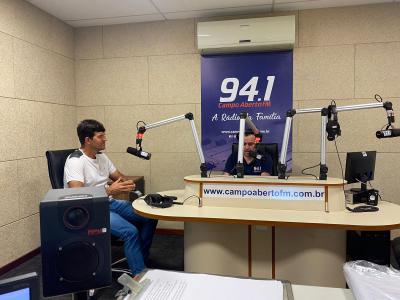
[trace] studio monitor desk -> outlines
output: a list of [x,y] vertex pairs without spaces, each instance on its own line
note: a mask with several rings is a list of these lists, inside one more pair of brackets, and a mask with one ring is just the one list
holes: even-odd
[[[295,284],[341,287],[345,287],[342,266],[346,259],[346,241],[345,230],[360,230],[375,231],[388,230],[400,228],[400,206],[389,202],[379,202],[380,211],[372,213],[354,213],[344,210],[329,212],[314,210],[315,211],[219,206],[208,206],[206,200],[203,207],[197,207],[197,199],[189,199],[182,205],[175,205],[166,209],[151,208],[142,200],[136,200],[133,204],[134,209],[142,216],[169,221],[185,221],[185,271],[211,273],[238,276],[248,276],[286,279]],[[195,190],[187,184],[185,190],[166,191],[160,194],[174,195],[178,197],[177,201],[182,201]]]

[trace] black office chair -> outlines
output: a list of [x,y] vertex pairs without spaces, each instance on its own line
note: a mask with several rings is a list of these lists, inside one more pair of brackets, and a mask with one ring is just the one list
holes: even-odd
[[[276,143],[258,143],[256,147],[258,153],[262,155],[269,155],[272,159],[273,164],[272,165],[272,176],[276,176],[278,175],[277,168],[279,155],[278,148],[278,144]],[[232,152],[234,153],[238,153],[238,143],[233,143],[232,146]]]
[[[70,154],[77,149],[65,149],[67,150],[62,150],[46,151],[46,155],[48,166],[48,171],[51,184],[53,189],[57,189],[64,188],[63,178],[64,176],[64,166],[67,159]],[[127,269],[115,268],[116,265],[126,260],[125,256],[124,258],[120,258],[112,262],[112,271],[120,273],[132,273]],[[115,236],[111,235],[111,245],[119,247],[123,246],[123,241]]]
[[64,171],[64,167],[66,160],[70,154],[77,149],[67,149],[65,150],[46,151],[46,155],[48,166],[49,178],[53,189],[59,189],[64,188],[63,177]]

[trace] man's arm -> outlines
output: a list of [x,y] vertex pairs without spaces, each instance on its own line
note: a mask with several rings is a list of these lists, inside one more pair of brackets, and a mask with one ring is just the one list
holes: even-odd
[[265,159],[262,163],[261,176],[270,176],[272,172],[272,168],[273,164],[271,156],[268,154]]
[[[129,180],[122,182],[121,179],[117,179],[117,180],[107,187],[106,186],[106,191],[107,195],[114,195],[119,194],[122,192],[128,192],[134,189],[134,183],[130,180]],[[71,188],[77,188],[85,186],[82,182],[73,180],[73,181],[68,182],[68,187]]]
[[128,180],[125,175],[120,172],[119,170],[115,170],[114,172],[110,174],[109,178],[114,181],[106,190],[108,195],[114,195],[118,194],[122,192],[129,192],[135,189],[136,185],[134,184],[132,180]]
[[76,188],[83,187],[84,185],[84,183],[79,181],[71,180],[73,181],[68,182],[68,187],[71,188]]
[[112,181],[116,181],[120,178],[123,180],[121,181],[126,181],[127,179],[125,175],[123,174],[118,170],[117,170],[112,173],[111,173],[109,177]]

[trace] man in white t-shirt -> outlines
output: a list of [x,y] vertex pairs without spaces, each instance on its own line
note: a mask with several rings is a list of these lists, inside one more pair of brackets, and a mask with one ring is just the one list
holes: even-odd
[[[139,274],[145,267],[145,261],[148,257],[151,244],[158,220],[148,219],[138,215],[134,211],[129,201],[113,199],[113,196],[122,192],[128,192],[134,189],[135,185],[132,180],[127,180],[125,176],[117,169],[106,155],[100,152],[105,149],[106,138],[104,126],[99,122],[95,120],[84,120],[79,123],[77,130],[78,136],[82,147],[74,152],[67,158],[64,169],[64,188],[70,188],[96,186],[104,186],[108,195],[110,196],[110,217],[111,233],[124,241],[124,247],[129,267],[134,275]],[[107,185],[111,178],[113,182],[111,185]]]

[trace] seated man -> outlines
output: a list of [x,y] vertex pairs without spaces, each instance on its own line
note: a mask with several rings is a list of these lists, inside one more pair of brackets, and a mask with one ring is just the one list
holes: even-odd
[[[111,233],[124,241],[124,248],[130,270],[135,275],[139,274],[145,267],[145,261],[149,255],[149,251],[157,224],[157,220],[148,219],[138,215],[134,211],[129,201],[113,199],[113,196],[122,192],[128,192],[134,189],[135,185],[132,180],[126,180],[125,176],[117,169],[106,155],[100,152],[105,149],[106,138],[104,126],[99,122],[95,120],[83,120],[77,127],[78,136],[81,144],[81,148],[72,153],[67,159],[64,169],[64,187],[74,188],[78,187],[99,186],[104,186],[107,194],[110,196],[109,208],[110,206],[110,219]],[[111,185],[107,184],[110,179],[114,181]]]
[[[244,137],[243,159],[244,171],[244,175],[256,175],[267,176],[272,173],[272,158],[268,155],[260,159],[255,158],[256,150],[256,137],[252,131],[246,131]],[[224,170],[224,175],[236,175],[237,173],[236,169],[237,157],[237,153],[232,153],[226,162]]]

